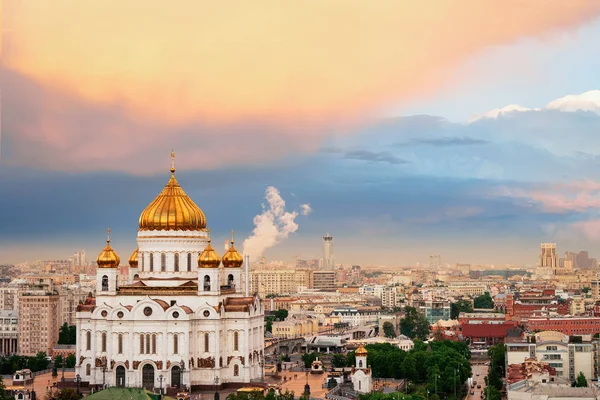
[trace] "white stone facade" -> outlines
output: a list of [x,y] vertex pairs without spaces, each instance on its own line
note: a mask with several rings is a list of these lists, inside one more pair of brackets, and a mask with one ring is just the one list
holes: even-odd
[[143,387],[150,389],[173,387],[190,387],[194,389],[214,389],[218,386],[242,386],[261,379],[264,353],[264,310],[261,300],[256,296],[250,296],[242,280],[244,266],[236,267],[200,268],[197,259],[209,242],[209,234],[205,229],[187,230],[152,231],[140,229],[138,236],[139,251],[136,264],[130,261],[129,284],[119,287],[118,268],[97,268],[96,297],[87,299],[78,309],[76,321],[78,335],[76,373],[93,387],[110,386]]

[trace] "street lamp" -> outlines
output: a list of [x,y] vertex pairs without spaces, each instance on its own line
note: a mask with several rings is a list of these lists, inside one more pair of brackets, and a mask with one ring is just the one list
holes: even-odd
[[80,393],[80,386],[81,378],[79,374],[77,374],[76,377],[76,391],[79,396]]
[[219,378],[217,377],[214,378],[215,387],[215,391],[214,400],[218,400],[220,399],[220,395],[218,391]]
[[165,378],[164,377],[161,373],[158,378],[160,385],[159,394],[160,392],[161,398],[162,396],[162,384]]
[[308,382],[309,371],[307,368],[306,373],[306,383],[304,389],[304,396],[305,394],[308,398],[310,395],[310,386]]
[[64,356],[62,359],[62,371],[61,382],[65,382],[65,378],[64,373],[65,375],[65,369],[66,359]]
[[103,387],[101,388],[105,389],[106,387],[106,382],[105,384],[106,376],[106,370],[107,362],[105,357],[103,360],[102,370],[103,376]]
[[264,382],[264,361],[262,358],[259,362],[259,365],[261,369],[261,382]]
[[181,386],[185,389],[184,376],[185,378],[185,364],[182,360],[181,365],[181,378],[180,382]]

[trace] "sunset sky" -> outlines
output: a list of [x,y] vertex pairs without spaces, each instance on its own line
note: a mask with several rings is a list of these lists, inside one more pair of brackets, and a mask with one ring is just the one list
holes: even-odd
[[467,0],[405,1],[322,0],[245,2],[118,0],[7,0],[2,3],[2,106],[0,165],[0,263],[65,258],[82,247],[94,258],[103,247],[106,227],[111,226],[114,247],[124,260],[135,248],[138,215],[168,181],[171,149],[176,151],[177,176],[184,189],[205,212],[215,242],[221,243],[233,228],[241,244],[255,229],[254,217],[262,212],[273,225],[272,238],[264,237],[268,260],[321,257],[321,238],[326,231],[334,236],[336,262],[396,266],[428,261],[429,254],[440,254],[444,263],[535,263],[540,242],[557,241],[559,252],[585,250],[600,258],[600,73],[600,2],[594,0],[496,1]]

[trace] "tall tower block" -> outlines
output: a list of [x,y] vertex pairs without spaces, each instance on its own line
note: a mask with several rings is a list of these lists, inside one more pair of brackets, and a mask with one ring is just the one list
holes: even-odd
[[323,238],[323,270],[334,270],[333,247],[333,237],[327,232]]

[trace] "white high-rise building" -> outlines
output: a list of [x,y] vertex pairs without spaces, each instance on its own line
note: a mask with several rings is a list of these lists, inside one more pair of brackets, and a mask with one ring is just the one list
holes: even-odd
[[333,238],[328,232],[323,238],[323,264],[322,266],[324,270],[334,270],[333,247]]
[[142,387],[152,390],[162,387],[190,387],[197,390],[216,390],[223,387],[239,387],[261,378],[264,359],[264,309],[259,297],[249,295],[249,289],[242,281],[244,260],[235,248],[233,240],[222,258],[212,247],[204,213],[185,193],[175,178],[175,169],[172,165],[170,179],[164,189],[140,215],[137,237],[138,246],[129,259],[129,280],[127,285],[119,285],[119,258],[110,245],[110,238],[98,258],[96,297],[87,299],[77,310],[77,357],[76,373],[93,387],[118,386]]

